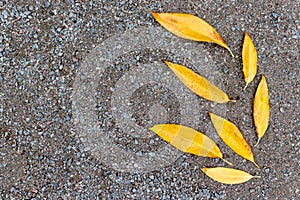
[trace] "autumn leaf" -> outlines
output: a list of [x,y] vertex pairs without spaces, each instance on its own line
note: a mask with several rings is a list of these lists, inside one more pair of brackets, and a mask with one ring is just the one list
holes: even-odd
[[255,163],[253,154],[250,146],[247,142],[238,128],[232,123],[223,118],[216,115],[212,113],[209,113],[212,122],[217,132],[226,145],[227,145],[236,153],[246,159],[252,162],[259,168],[261,168]]
[[233,165],[224,159],[222,153],[216,144],[210,138],[203,134],[191,128],[185,126],[174,124],[159,124],[154,126],[150,129],[163,139],[178,149],[184,152],[189,153],[200,156],[215,158],[220,158],[224,161],[231,165]]
[[246,86],[244,87],[244,91],[245,90],[247,86],[254,78],[256,74],[257,70],[257,52],[253,43],[247,32],[245,32],[245,34],[242,52],[243,66],[244,77],[246,84]]
[[214,180],[225,184],[238,184],[246,182],[252,178],[260,178],[260,176],[253,176],[250,174],[246,172],[240,170],[229,168],[220,167],[216,167],[214,168],[202,168],[202,171],[208,176]]
[[265,133],[267,129],[270,116],[270,110],[268,94],[268,88],[267,84],[266,79],[263,75],[256,92],[254,100],[253,111],[254,122],[256,129],[257,134],[258,136],[258,140],[255,146],[257,146],[260,140],[263,136]]
[[222,38],[214,28],[202,19],[190,14],[176,13],[159,13],[151,12],[156,21],[160,23],[166,29],[177,36],[182,38],[197,41],[215,43],[227,49],[231,54],[234,57],[233,53],[227,45]]
[[196,94],[205,99],[213,101],[219,103],[225,103],[230,101],[234,101],[235,100],[230,100],[226,93],[225,93],[220,89],[208,81],[208,80],[189,69],[181,65],[169,62],[169,61],[164,60],[164,61],[168,66],[175,74],[183,84]]

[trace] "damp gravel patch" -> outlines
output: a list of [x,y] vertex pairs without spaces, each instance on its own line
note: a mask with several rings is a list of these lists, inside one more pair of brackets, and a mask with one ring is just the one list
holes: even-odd
[[[112,199],[296,199],[300,196],[299,169],[300,165],[299,108],[299,15],[299,2],[295,1],[213,2],[191,1],[76,1],[70,0],[61,2],[51,1],[30,1],[22,2],[14,1],[0,1],[0,199],[95,199],[99,198]],[[102,159],[95,149],[91,149],[87,142],[90,138],[82,139],[80,130],[89,132],[89,129],[78,129],[78,122],[83,119],[74,114],[75,97],[79,100],[77,80],[85,80],[88,84],[90,74],[84,74],[82,69],[90,63],[100,64],[102,60],[94,53],[103,48],[104,43],[112,38],[125,35],[129,32],[135,35],[144,30],[160,30],[152,34],[160,33],[149,49],[146,36],[144,46],[136,44],[115,47],[115,53],[108,44],[105,49],[113,56],[117,55],[123,48],[134,49],[113,59],[105,74],[98,74],[102,81],[95,83],[95,102],[91,101],[97,127],[101,127],[109,142],[128,154],[132,153],[137,159],[163,148],[169,149],[165,155],[174,155],[173,159],[154,169],[142,171],[134,171],[135,165],[128,170],[123,170]],[[122,118],[116,120],[114,116],[121,116],[137,124],[143,130],[155,122],[170,122],[178,123],[185,119],[185,123],[200,131],[204,132],[215,140],[227,159],[237,168],[262,177],[239,185],[224,185],[213,181],[201,172],[201,167],[226,166],[220,159],[211,159],[180,153],[150,132],[130,131],[122,131],[117,125],[122,123]],[[194,70],[205,74],[224,90],[232,99],[238,99],[237,103],[230,103],[223,107],[189,94],[184,88],[176,89],[184,94],[180,97],[172,87],[167,88],[162,84],[155,83],[141,85],[126,99],[114,94],[123,86],[134,88],[138,78],[126,72],[144,67],[160,67],[156,75],[143,74],[143,70],[137,71],[144,76],[156,81],[159,76],[163,83],[167,82],[162,74],[172,77],[162,63],[161,59],[169,59],[175,62],[184,63]],[[262,170],[256,169],[253,165],[234,154],[217,136],[212,127],[207,112],[212,110],[233,122],[241,129],[252,147],[257,141],[252,116],[252,103],[254,94],[262,73],[266,76],[268,82],[271,108],[270,126],[258,147],[253,149],[257,163],[262,166]],[[165,31],[151,16],[150,10],[157,12],[182,12],[197,15],[215,27],[237,57],[233,59],[225,48],[213,44],[199,43],[176,39]],[[253,40],[258,52],[258,74],[252,83],[243,91],[244,84],[241,55],[244,31],[247,31]],[[183,98],[187,92],[186,102],[195,101],[195,114],[184,113]],[[124,113],[118,111],[117,105],[123,108],[122,102],[128,103]],[[108,152],[114,156],[117,152]],[[112,99],[116,104],[109,103]],[[174,49],[167,49],[173,45]],[[153,165],[157,161],[153,158]]]

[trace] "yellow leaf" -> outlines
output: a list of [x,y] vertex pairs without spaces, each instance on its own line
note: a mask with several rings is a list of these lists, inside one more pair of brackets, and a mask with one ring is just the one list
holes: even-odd
[[154,126],[150,129],[163,139],[181,151],[192,154],[200,156],[215,158],[220,158],[224,161],[231,165],[233,165],[224,159],[222,153],[218,147],[210,138],[203,134],[188,127],[180,125],[174,124],[159,124]]
[[246,172],[240,170],[229,168],[220,167],[216,167],[214,168],[202,168],[202,171],[208,176],[214,180],[225,184],[238,184],[246,182],[252,178],[260,178],[260,176],[253,176],[250,174]]
[[215,43],[227,49],[231,54],[234,58],[234,56],[230,49],[227,45],[222,38],[214,28],[202,19],[190,14],[176,13],[159,13],[151,12],[156,21],[160,23],[166,29],[177,36],[182,38],[197,41],[201,41],[206,42]]
[[257,70],[257,52],[253,43],[247,32],[245,32],[245,34],[242,52],[243,65],[244,79],[245,77],[246,86],[244,87],[244,91],[245,90],[247,86],[254,78],[256,74]]
[[262,78],[260,82],[255,95],[253,109],[254,123],[256,127],[256,131],[258,136],[258,140],[255,146],[257,146],[260,140],[263,136],[265,132],[267,129],[270,116],[270,110],[268,94],[268,88],[267,84],[266,79],[263,75]]
[[168,66],[172,70],[182,83],[192,91],[201,97],[205,99],[213,101],[219,103],[225,103],[230,101],[234,101],[235,100],[230,100],[226,93],[225,93],[220,89],[208,81],[208,80],[201,76],[195,73],[191,70],[181,65],[169,62],[169,61],[164,60],[164,61]]
[[217,132],[226,145],[227,145],[236,153],[246,159],[252,162],[259,168],[261,168],[255,163],[253,154],[250,146],[247,142],[238,128],[232,123],[227,120],[212,113],[209,113],[212,122]]

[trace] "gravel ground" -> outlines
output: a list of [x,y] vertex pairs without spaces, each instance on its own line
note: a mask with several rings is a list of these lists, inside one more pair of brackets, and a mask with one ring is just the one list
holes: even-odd
[[[300,194],[299,171],[300,164],[299,109],[299,24],[299,1],[255,1],[251,2],[233,1],[181,1],[177,0],[159,1],[80,1],[67,0],[59,3],[52,1],[12,1],[0,1],[0,152],[0,199],[95,199],[99,198],[112,199],[299,199]],[[218,77],[215,81],[233,98],[239,98],[236,104],[231,103],[217,110],[223,110],[227,118],[238,125],[251,145],[256,142],[252,118],[252,100],[261,75],[265,75],[268,81],[271,107],[271,116],[270,125],[266,134],[257,148],[253,148],[257,163],[262,166],[262,170],[256,169],[253,164],[238,157],[219,140],[217,142],[227,159],[234,163],[235,167],[263,177],[238,185],[224,185],[213,181],[201,172],[201,167],[226,166],[221,160],[198,157],[181,153],[173,162],[158,168],[144,172],[124,171],[115,169],[99,158],[80,137],[81,133],[77,130],[73,104],[77,73],[81,75],[87,57],[92,56],[96,57],[97,49],[106,39],[129,30],[160,27],[149,14],[149,10],[160,12],[184,12],[194,14],[204,19],[215,27],[239,58],[232,59],[226,50],[214,44],[196,44],[203,48],[214,62]],[[114,108],[108,102],[116,97],[111,97],[117,80],[136,66],[166,58],[188,63],[197,70],[197,66],[193,64],[193,55],[187,56],[161,51],[157,49],[136,50],[117,58],[100,78],[96,92],[97,101],[95,105],[99,125],[116,146],[140,155],[154,151],[167,144],[151,133],[147,138],[134,137],[119,130],[110,112]],[[179,110],[180,104],[174,92],[155,84],[142,86],[136,90],[130,98],[129,109],[136,123],[141,127],[151,125],[151,114],[147,113],[155,101],[166,110],[160,109],[168,116],[165,121],[179,123],[181,119]],[[243,93],[244,83],[241,62],[241,53],[244,30],[248,32],[253,39],[259,55],[258,75]],[[197,97],[201,121],[193,128],[206,132],[211,126],[207,112],[215,106]]]

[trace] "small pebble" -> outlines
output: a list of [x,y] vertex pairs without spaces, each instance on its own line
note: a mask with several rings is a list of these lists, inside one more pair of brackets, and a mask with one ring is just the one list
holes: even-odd
[[44,7],[47,8],[49,8],[51,4],[49,1],[45,1],[44,3]]

